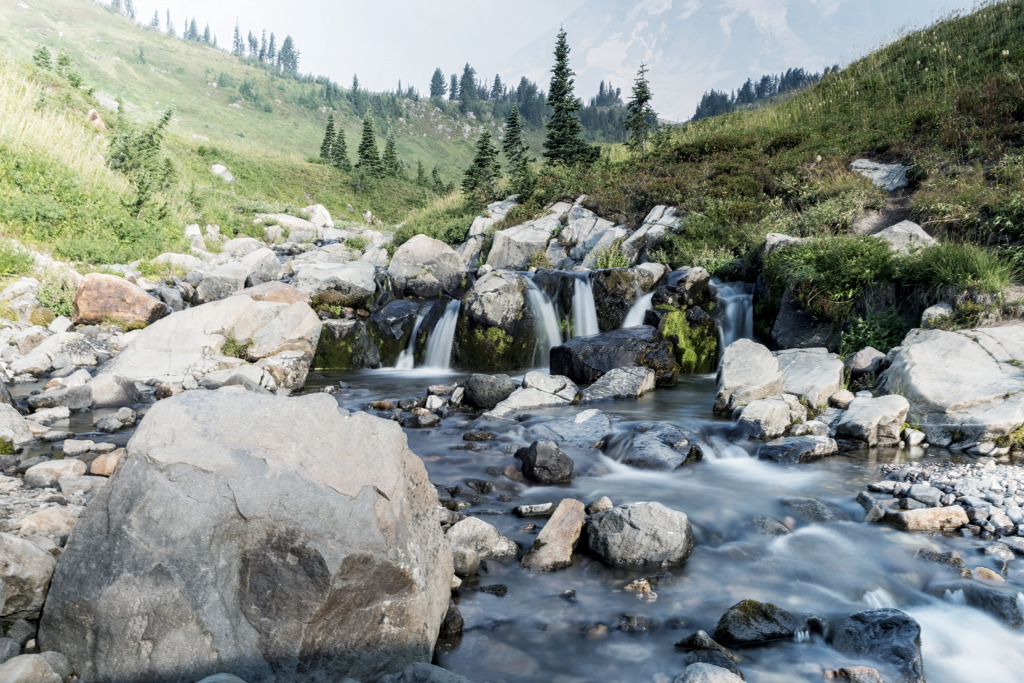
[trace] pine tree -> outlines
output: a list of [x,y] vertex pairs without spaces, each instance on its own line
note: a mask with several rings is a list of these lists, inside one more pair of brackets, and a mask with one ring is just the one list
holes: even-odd
[[232,51],[233,55],[240,57],[244,56],[245,49],[240,30],[240,26],[236,18],[236,25],[234,31]]
[[456,74],[450,74],[450,82],[448,96],[449,101],[457,100],[459,97],[459,82],[458,78]]
[[434,193],[439,195],[446,194],[450,191],[449,187],[445,184],[440,174],[439,167],[435,164],[431,173],[431,188]]
[[490,91],[490,100],[499,100],[503,97],[505,89],[499,74],[496,74],[493,84]]
[[515,174],[521,164],[526,162],[527,149],[523,140],[522,121],[517,104],[513,103],[512,108],[506,120],[506,125],[502,148],[509,166],[510,174]]
[[200,35],[195,17],[193,17],[190,26],[190,39],[197,42],[200,40]]
[[166,26],[167,34],[173,37],[176,37],[176,33],[174,25],[172,21],[170,13],[168,8],[166,16]]
[[328,160],[332,158],[332,149],[335,137],[335,126],[333,113],[330,113],[328,117],[324,138],[320,150],[320,159]]
[[363,98],[359,82],[358,77],[355,73],[353,76],[351,90],[349,96],[353,111],[358,111],[364,109],[363,102]]
[[462,188],[465,193],[475,195],[485,200],[493,195],[496,178],[500,172],[500,165],[498,159],[498,150],[494,145],[489,131],[485,129],[478,140],[476,147],[477,151],[472,165],[466,170],[462,184]]
[[469,104],[476,100],[478,95],[476,80],[476,71],[467,62],[464,67],[463,73],[459,81],[459,98],[462,111],[466,111]]
[[571,165],[594,162],[599,155],[599,149],[586,143],[582,136],[582,126],[577,116],[582,103],[574,94],[574,72],[570,69],[568,60],[570,49],[568,45],[566,32],[563,28],[558,35],[554,54],[555,59],[547,102],[554,109],[551,118],[546,125],[548,130],[546,139],[544,156],[553,162]]
[[258,40],[254,34],[249,30],[247,39],[249,51],[248,55],[249,59],[256,59],[258,56]]
[[265,62],[267,54],[267,39],[266,30],[264,29],[262,33],[262,37],[260,43],[258,58],[260,62]]
[[362,122],[362,133],[360,143],[357,150],[357,168],[362,169],[372,176],[377,176],[381,175],[381,162],[375,137],[373,120],[368,110]]
[[136,8],[133,0],[124,0],[123,6],[124,10],[124,15],[128,18],[133,21],[136,19]]
[[150,22],[150,28],[155,30],[159,30],[160,26],[160,21],[158,11],[154,9],[154,14]]
[[391,130],[386,140],[385,146],[381,161],[382,170],[384,175],[394,177],[400,177],[404,175],[402,165],[398,155],[394,130]]
[[46,47],[41,45],[34,51],[32,59],[35,66],[41,69],[50,70],[52,67],[52,58],[50,50]]
[[417,160],[417,171],[415,183],[419,186],[426,187],[428,184],[425,168],[421,160]]
[[280,67],[284,72],[297,75],[300,52],[294,48],[294,41],[290,35],[287,35],[282,44],[278,54],[278,63]]
[[446,81],[442,71],[440,68],[436,68],[432,76],[430,84],[430,97],[439,99],[444,97],[448,89]]
[[[627,103],[628,115],[625,121],[625,126],[629,133],[629,145],[640,150],[641,160],[645,156],[647,141],[653,128],[657,123],[657,115],[650,104],[653,96],[646,77],[647,67],[642,62],[633,85],[631,100]],[[749,79],[747,83],[753,83]]]
[[342,171],[348,172],[352,170],[352,166],[348,157],[347,144],[343,128],[339,126],[337,131],[337,135],[332,148],[332,162],[335,167]]
[[267,61],[272,64],[277,64],[277,52],[276,39],[275,34],[271,31],[267,52]]
[[203,34],[202,39],[204,43],[208,45],[212,45],[212,37],[210,28],[208,24],[206,24]]

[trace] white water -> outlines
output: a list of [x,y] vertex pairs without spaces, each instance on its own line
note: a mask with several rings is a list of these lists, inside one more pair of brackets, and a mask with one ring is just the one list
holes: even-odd
[[593,291],[589,276],[575,277],[572,310],[574,333],[575,337],[594,335],[600,333]]
[[416,342],[419,330],[424,318],[424,313],[420,312],[416,317],[411,337],[407,346],[400,354],[396,362],[395,368],[399,370],[410,370],[414,368],[415,364],[415,350]]
[[646,312],[650,309],[654,293],[653,291],[638,298],[634,304],[630,309],[621,327],[626,328],[639,326],[643,324]]
[[714,281],[712,285],[721,311],[718,316],[721,346],[723,350],[737,339],[753,339],[753,325],[752,286],[748,283],[739,282],[725,283]]
[[553,303],[548,296],[533,283],[532,279],[527,279],[528,287],[526,295],[538,326],[536,330],[537,358],[539,365],[546,367],[549,363],[551,349],[561,344],[562,340],[558,317]]
[[443,315],[428,337],[425,358],[425,366],[431,368],[450,370],[453,344],[461,305],[461,300],[452,300],[447,305]]

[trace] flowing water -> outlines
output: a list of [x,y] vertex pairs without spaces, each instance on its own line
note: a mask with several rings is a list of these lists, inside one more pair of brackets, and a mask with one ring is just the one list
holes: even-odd
[[653,297],[655,292],[653,291],[639,297],[630,309],[621,327],[628,328],[643,325],[646,312],[650,310]]
[[587,272],[575,278],[572,305],[572,315],[574,335],[576,337],[595,335],[600,332],[593,289]]
[[419,330],[425,317],[425,313],[421,311],[417,316],[415,320],[411,336],[407,347],[400,353],[395,365],[395,369],[402,370],[412,370],[415,366],[415,351]]
[[536,321],[536,348],[535,359],[538,367],[547,366],[550,358],[550,350],[563,343],[557,310],[550,298],[533,283],[532,279],[527,278],[528,287],[526,293],[527,299]]
[[711,283],[719,305],[718,317],[720,334],[721,348],[725,348],[735,341],[742,338],[752,339],[754,334],[753,293],[753,284],[741,282],[724,283],[715,280]]
[[452,300],[447,305],[443,315],[434,328],[428,338],[424,363],[427,368],[450,369],[452,351],[461,304],[460,300]]

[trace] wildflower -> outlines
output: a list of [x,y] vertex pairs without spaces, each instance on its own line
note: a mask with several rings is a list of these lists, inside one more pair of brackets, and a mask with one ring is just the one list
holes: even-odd
[[1005,58],[1006,57],[1008,57],[1010,53],[1009,50],[1004,50],[1001,52],[1001,56]]

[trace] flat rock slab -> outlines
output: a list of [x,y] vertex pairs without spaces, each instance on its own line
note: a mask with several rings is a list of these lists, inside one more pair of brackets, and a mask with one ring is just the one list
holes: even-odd
[[656,385],[656,376],[654,371],[647,368],[617,368],[608,372],[583,391],[581,403],[589,403],[607,400],[624,399],[635,399],[653,390]]
[[861,442],[870,447],[881,445],[893,445],[899,442],[903,424],[906,420],[909,407],[907,399],[899,395],[854,398],[836,427],[837,438],[846,438]]
[[775,353],[780,369],[784,377],[784,391],[803,399],[809,407],[822,407],[827,405],[829,397],[842,388],[844,365],[838,355],[831,353],[825,348],[783,350]]
[[745,406],[753,401],[782,394],[785,379],[779,368],[779,363],[775,356],[764,346],[748,339],[741,339],[732,343],[725,349],[718,373],[718,391],[714,406],[715,412],[728,414],[737,408]]
[[552,571],[572,565],[571,555],[579,539],[586,517],[583,503],[574,499],[564,499],[560,503],[521,562],[523,568],[539,571]]
[[884,164],[865,159],[858,159],[850,164],[850,170],[867,178],[876,186],[890,192],[905,187],[909,184],[906,175],[910,167],[898,164]]
[[970,521],[964,509],[959,504],[947,507],[894,511],[886,512],[885,520],[908,531],[930,531],[955,530],[967,525]]
[[781,439],[767,443],[761,446],[758,452],[758,459],[782,463],[801,463],[810,462],[837,453],[838,449],[837,443],[832,439],[826,436],[798,436]]

